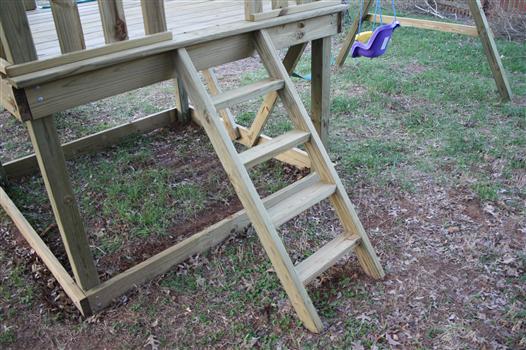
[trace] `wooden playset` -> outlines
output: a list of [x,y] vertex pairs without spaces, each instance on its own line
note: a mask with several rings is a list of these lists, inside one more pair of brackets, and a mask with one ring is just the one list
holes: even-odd
[[[128,13],[142,12],[145,37],[129,40],[131,24],[127,24],[122,0],[98,0],[98,7],[106,45],[87,50],[79,8],[74,0],[50,0],[52,18],[39,13],[41,29],[48,22],[54,22],[61,55],[38,60],[37,47],[47,47],[34,39],[31,29],[22,1],[0,1],[0,31],[4,57],[1,62],[1,103],[15,117],[26,124],[35,153],[3,164],[3,181],[40,169],[73,274],[68,273],[8,196],[4,189],[0,189],[0,203],[23,235],[82,313],[88,315],[104,308],[116,298],[135,286],[166,271],[190,256],[202,252],[219,243],[234,232],[252,224],[299,318],[310,331],[319,332],[324,326],[304,287],[350,250],[355,252],[364,271],[374,278],[383,278],[384,272],[321,140],[325,138],[329,108],[329,83],[331,37],[341,31],[341,19],[346,7],[337,1],[273,1],[269,3],[257,0],[234,1],[228,5],[240,7],[241,15],[229,23],[214,24],[214,20],[224,20],[213,11],[226,6],[224,1],[176,1],[144,0],[131,3]],[[143,133],[175,123],[183,124],[193,120],[204,128],[244,208],[240,211],[104,282],[100,282],[64,160],[81,153],[92,152],[115,143],[133,133]],[[163,81],[175,79],[177,107],[64,144],[59,141],[53,114],[77,106]],[[279,226],[325,198],[330,199],[345,231],[304,261],[294,266],[277,231]],[[246,169],[272,158],[311,169],[310,175],[264,199],[260,198]],[[230,91],[222,91],[211,68],[248,57],[258,54],[268,73],[268,78]],[[312,43],[312,121],[289,76],[302,54],[308,41]],[[260,134],[278,97],[282,100],[295,129],[273,139]],[[251,127],[245,128],[237,124],[228,107],[264,95],[264,101]],[[201,22],[201,29],[167,32],[168,20],[179,6],[184,7],[195,25],[199,16],[213,16]],[[232,142],[243,143],[248,149],[238,154]],[[277,50],[289,48],[283,62]],[[209,88],[201,82],[200,70]],[[303,144],[305,151],[298,149]]]

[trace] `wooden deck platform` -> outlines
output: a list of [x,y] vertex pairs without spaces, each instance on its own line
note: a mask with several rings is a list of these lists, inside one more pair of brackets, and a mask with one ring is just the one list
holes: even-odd
[[[168,30],[172,31],[175,39],[180,34],[211,27],[217,27],[224,24],[244,21],[244,4],[242,0],[165,0],[165,7]],[[39,59],[60,55],[60,48],[50,8],[37,8],[36,10],[27,12],[28,19]],[[87,49],[104,45],[104,36],[97,1],[78,4],[78,6]],[[145,35],[140,0],[123,0],[125,15],[130,39],[137,38]],[[270,4],[264,2],[264,9],[270,9]]]

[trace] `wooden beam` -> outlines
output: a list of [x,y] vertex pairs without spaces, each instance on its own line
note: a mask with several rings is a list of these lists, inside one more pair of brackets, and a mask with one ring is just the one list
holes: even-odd
[[284,8],[288,7],[288,0],[272,0],[272,9],[277,9]]
[[254,14],[259,13],[263,11],[262,0],[244,0],[244,2],[245,20],[250,21],[254,20],[252,19]]
[[122,0],[98,0],[98,4],[102,23],[105,40],[107,44],[114,42],[126,40],[128,39],[128,32],[124,13],[124,9],[122,4]]
[[[132,135],[148,133],[162,127],[167,127],[171,125],[171,121],[177,113],[177,109],[169,109],[151,115],[90,135],[62,144],[62,148],[65,159],[71,159],[79,155],[92,153],[96,151],[101,150],[115,144]],[[31,154],[24,157],[7,162],[4,165],[7,175],[14,178],[31,174],[38,169],[38,163],[35,154]]]
[[468,1],[470,9],[478,31],[485,53],[502,100],[506,101],[510,101],[512,96],[511,88],[495,42],[494,37],[481,4],[480,0],[475,0],[471,1]]
[[98,57],[113,54],[127,50],[134,49],[142,47],[172,40],[173,36],[171,32],[165,32],[145,36],[140,38],[117,42],[112,43],[107,45],[95,48],[61,55],[56,57],[20,64],[12,64],[3,62],[0,67],[8,77],[13,77],[37,72],[54,68],[59,68],[65,65]]
[[308,11],[312,11],[320,9],[320,8],[332,6],[340,3],[340,1],[328,0],[323,1],[318,1],[284,8],[280,8],[273,10],[250,14],[249,21],[260,21],[293,14]]
[[57,133],[53,117],[49,117],[26,122],[31,140],[34,148],[55,217],[75,279],[80,287],[85,291],[99,284],[99,280],[89,245],[70,180],[67,172],[64,157]]
[[[336,64],[340,67],[342,67],[346,59],[355,40],[357,34],[360,27],[360,23],[364,20],[358,14],[353,22],[343,42],[339,53],[336,59]],[[363,14],[364,18],[366,14],[367,14],[374,0],[364,0]]]
[[84,316],[88,316],[91,312],[88,301],[85,294],[78,286],[55,256],[12,201],[2,187],[0,187],[0,204],[8,215],[13,221],[18,230],[55,278],[67,295]]
[[50,0],[50,4],[54,22],[61,50],[62,53],[66,53],[85,49],[85,44],[82,26],[76,0]]
[[19,1],[0,1],[0,38],[6,60],[11,63],[22,63],[38,59],[27,17],[25,11],[23,2]]
[[[396,17],[396,20],[400,22],[403,27],[411,27],[430,30],[460,34],[471,36],[478,36],[477,28],[473,26],[445,22],[426,20],[403,17]],[[395,18],[392,16],[383,15],[382,18],[383,22],[386,23],[393,21]],[[368,14],[365,18],[365,20],[371,22],[375,22],[375,16],[372,14]],[[377,15],[376,19],[376,23],[380,23],[380,19]]]
[[312,74],[311,89],[311,117],[315,127],[324,145],[328,148],[329,140],[330,101],[331,48],[331,37],[327,37],[312,41],[312,49],[311,70]]

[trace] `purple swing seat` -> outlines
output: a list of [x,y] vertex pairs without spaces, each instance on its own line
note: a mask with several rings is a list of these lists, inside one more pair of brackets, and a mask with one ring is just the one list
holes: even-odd
[[383,55],[387,49],[389,42],[393,32],[401,24],[397,21],[393,21],[391,24],[383,25],[376,28],[369,40],[365,43],[355,41],[351,49],[351,57],[365,57],[374,58]]

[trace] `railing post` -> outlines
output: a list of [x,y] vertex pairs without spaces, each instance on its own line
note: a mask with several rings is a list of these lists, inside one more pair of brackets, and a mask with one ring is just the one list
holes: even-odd
[[84,37],[76,0],[50,0],[50,4],[56,30],[62,54],[65,53],[85,49],[85,44]]
[[99,10],[106,44],[118,41],[128,40],[128,33],[122,0],[98,0]]

